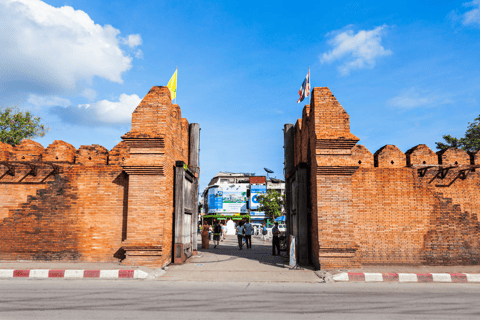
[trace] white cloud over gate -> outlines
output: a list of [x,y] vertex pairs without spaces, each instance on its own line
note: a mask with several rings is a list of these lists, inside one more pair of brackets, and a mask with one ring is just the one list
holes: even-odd
[[109,25],[102,26],[94,22],[86,12],[67,6],[57,8],[38,0],[1,0],[0,5],[0,71],[0,95],[11,95],[17,93],[27,92],[39,94],[58,94],[76,89],[78,81],[88,82],[94,77],[100,77],[118,83],[122,83],[122,74],[131,68],[132,58],[121,49],[120,44],[132,48],[140,45],[142,41],[140,35],[131,35],[125,38],[119,37],[120,31]]
[[118,101],[101,100],[90,104],[83,104],[76,106],[71,106],[67,107],[61,106],[56,106],[50,109],[50,113],[55,114],[64,122],[69,123],[88,126],[126,124],[130,123],[132,114],[135,109],[142,100],[139,96],[135,94],[129,95],[125,94],[121,94]]
[[322,63],[331,63],[337,60],[343,61],[343,64],[338,68],[341,75],[348,75],[351,70],[367,68],[370,69],[374,67],[377,59],[380,57],[392,54],[391,50],[386,49],[380,44],[386,28],[386,24],[371,30],[361,30],[355,34],[351,26],[347,26],[343,31],[336,31],[328,33],[327,36],[330,37],[327,43],[333,47],[333,49],[323,54],[320,59]]

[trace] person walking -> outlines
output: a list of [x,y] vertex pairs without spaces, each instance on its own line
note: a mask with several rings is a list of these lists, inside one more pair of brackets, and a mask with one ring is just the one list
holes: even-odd
[[217,221],[215,221],[213,233],[214,247],[214,249],[219,245],[221,233],[222,233],[222,229],[220,223]]
[[226,239],[227,230],[228,230],[225,222],[222,222],[222,238],[221,242],[222,241]]
[[247,220],[245,224],[244,225],[244,231],[246,243],[247,249],[251,249],[251,237],[253,229],[253,227],[251,223]]
[[204,221],[204,223],[201,234],[202,242],[202,248],[207,249],[209,249],[209,226],[207,222],[208,221]]
[[[280,232],[278,227],[279,223],[275,221],[275,225],[272,229],[272,236],[273,234],[272,243],[272,255],[275,256],[277,255],[276,252],[277,251],[278,251],[278,255],[281,255],[280,254],[280,242],[279,238]],[[276,250],[275,248],[277,248],[277,250]]]
[[265,222],[264,222],[262,226],[262,237],[264,242],[266,242],[267,233],[268,233]]
[[239,250],[242,250],[243,246],[243,235],[244,231],[243,226],[243,222],[239,222],[238,226],[236,228],[237,237],[239,248]]

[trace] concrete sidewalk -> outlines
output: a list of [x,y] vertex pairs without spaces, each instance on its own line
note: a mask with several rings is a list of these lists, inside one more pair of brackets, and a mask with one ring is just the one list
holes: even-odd
[[197,281],[220,282],[288,282],[311,283],[321,283],[323,280],[317,276],[312,268],[306,268],[299,270],[293,270],[288,267],[288,259],[285,252],[281,253],[285,256],[272,256],[271,251],[271,241],[263,242],[260,237],[252,236],[252,249],[248,249],[244,246],[243,250],[238,250],[237,237],[231,235],[226,237],[225,241],[221,242],[219,247],[215,249],[211,240],[209,249],[202,249],[200,244],[199,249],[198,256],[191,257],[185,264],[170,266],[165,274],[158,279],[164,281]]

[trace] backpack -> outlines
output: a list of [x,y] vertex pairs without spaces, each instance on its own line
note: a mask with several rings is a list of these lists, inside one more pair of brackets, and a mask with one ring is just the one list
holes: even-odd
[[217,224],[214,229],[214,232],[218,234],[222,232],[221,225]]
[[267,229],[264,225],[262,232],[263,235],[266,235],[267,233]]

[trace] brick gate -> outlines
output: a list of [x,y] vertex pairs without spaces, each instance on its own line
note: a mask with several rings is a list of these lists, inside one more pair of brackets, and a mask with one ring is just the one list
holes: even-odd
[[[14,147],[0,142],[0,244],[0,260],[83,261],[101,262],[122,261],[126,264],[162,267],[173,260],[175,243],[185,243],[174,241],[174,231],[180,219],[176,219],[175,183],[177,163],[181,162],[183,172],[191,177],[190,192],[196,197],[198,185],[198,138],[199,126],[182,118],[179,106],[171,103],[170,92],[167,87],[152,87],[133,113],[131,130],[122,137],[122,141],[110,151],[100,145],[82,146],[78,149],[63,141],[55,141],[46,148],[36,142],[26,139]],[[191,216],[190,227],[196,227],[197,212],[196,199],[186,197],[184,213]],[[191,235],[187,252],[182,256],[187,256],[196,250],[196,232],[189,231]]]

